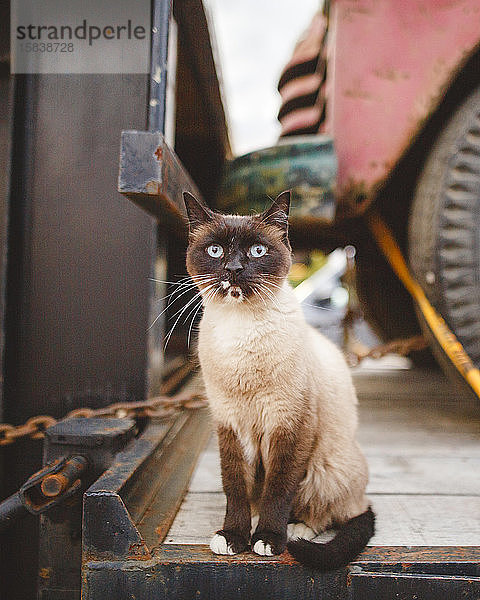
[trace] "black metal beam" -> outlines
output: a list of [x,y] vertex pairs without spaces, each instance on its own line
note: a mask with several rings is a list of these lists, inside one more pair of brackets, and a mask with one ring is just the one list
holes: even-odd
[[[145,126],[147,103],[147,75],[16,75],[15,116],[11,169],[6,325],[4,420],[17,425],[35,414],[51,414],[59,418],[72,409],[83,405],[96,406],[116,401],[144,399],[147,392],[148,328],[150,324],[150,307],[156,228],[154,221],[116,193],[118,166],[118,135],[123,128]],[[5,538],[2,565],[2,596],[8,598],[29,599],[35,596],[37,574],[36,521],[30,516]],[[5,472],[3,498],[11,494],[41,465],[41,442],[26,440],[4,450],[9,469]]]
[[296,600],[347,600],[348,594],[346,569],[323,575],[302,567],[286,557],[266,558],[247,554],[234,557],[216,557],[207,547],[176,546],[164,545],[152,559],[147,561],[103,562],[89,562],[84,567],[82,600],[102,600],[107,593],[116,600],[126,600],[133,597],[137,600],[166,600],[171,598],[209,600]]
[[364,572],[352,574],[350,581],[351,600],[390,600],[394,598],[400,600],[438,600],[444,598],[450,600],[478,600],[480,592],[480,578],[476,578],[457,576],[433,575],[419,575],[392,573],[384,574]]
[[83,561],[142,559],[151,557],[151,550],[162,542],[174,518],[186,491],[196,461],[211,432],[210,421],[206,410],[188,410],[171,420],[150,423],[133,445],[117,455],[109,470],[88,489],[84,496]]
[[107,589],[111,589],[117,600],[125,600],[133,595],[138,600],[172,598],[193,598],[241,600],[248,598],[254,600],[302,599],[369,600],[389,600],[394,597],[403,600],[437,600],[441,598],[475,600],[480,593],[480,582],[478,560],[479,548],[446,548],[368,547],[349,568],[323,574],[303,567],[291,558],[288,552],[276,557],[261,557],[252,553],[246,553],[231,557],[214,555],[206,545],[171,545],[165,544],[144,560],[90,561],[84,565],[83,600],[101,600]]
[[174,152],[167,144],[163,135],[159,132],[123,131],[121,140],[120,165],[118,187],[119,191],[156,218],[160,224],[173,224],[180,230],[186,230],[182,220],[185,213],[182,196],[182,191],[189,191],[201,199],[200,192]]

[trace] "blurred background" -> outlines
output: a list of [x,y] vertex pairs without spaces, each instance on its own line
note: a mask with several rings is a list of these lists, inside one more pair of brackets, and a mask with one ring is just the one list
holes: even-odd
[[[84,55],[71,52],[72,70],[15,73],[10,20],[16,2],[0,0],[0,405],[4,451],[0,460],[1,497],[6,498],[42,465],[42,431],[22,424],[38,414],[61,418],[79,407],[97,410],[117,402],[136,402],[176,390],[195,369],[195,335],[202,304],[186,281],[185,252],[188,239],[182,193],[187,190],[215,210],[244,214],[263,211],[268,200],[287,188],[292,190],[290,237],[294,253],[291,280],[309,321],[343,347],[353,366],[392,369],[441,365],[452,380],[478,398],[480,355],[480,77],[480,13],[477,0],[438,1],[348,0],[313,1],[153,0],[144,5],[152,8],[147,67],[135,72],[95,70]],[[81,522],[63,514],[58,530],[30,514],[2,537],[0,596],[11,599],[80,597]],[[56,15],[68,22],[69,4],[77,10],[101,7],[115,18],[115,4],[108,0],[63,1]],[[426,305],[441,316],[432,326],[423,309]],[[135,21],[135,3],[123,2],[124,9]],[[128,53],[128,40],[121,41],[118,62]],[[48,48],[31,44],[28,52],[48,52]],[[443,347],[436,339],[439,329],[448,337]]]
[[206,0],[205,5],[209,13],[216,42],[218,67],[222,81],[233,153],[237,155],[273,145],[280,135],[280,124],[276,118],[281,101],[277,86],[281,74],[291,55],[296,42],[309,25],[313,15],[320,9],[323,3],[316,0],[303,0],[292,11],[292,4],[286,0],[258,2],[251,0],[239,3],[232,0]]

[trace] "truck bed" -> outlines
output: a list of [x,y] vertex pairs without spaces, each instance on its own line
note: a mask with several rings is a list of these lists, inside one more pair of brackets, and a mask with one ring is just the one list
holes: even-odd
[[[474,402],[458,396],[439,372],[427,373],[415,370],[400,370],[387,372],[358,370],[355,375],[355,383],[358,391],[360,420],[359,441],[367,457],[370,469],[368,492],[376,515],[377,531],[369,546],[475,546],[480,544],[480,407]],[[222,491],[217,440],[213,435],[201,456],[185,499],[165,541],[169,544],[208,544],[212,534],[222,526],[226,500]]]
[[[390,600],[395,597],[404,600],[479,600],[480,592],[480,413],[478,404],[458,394],[440,373],[414,370],[380,371],[359,370],[355,373],[360,409],[359,439],[370,464],[369,496],[377,516],[377,530],[369,545],[350,567],[324,574],[302,567],[286,552],[276,557],[261,557],[249,552],[233,556],[215,556],[208,547],[211,534],[222,526],[225,503],[221,485],[217,444],[205,409],[188,411],[170,424],[150,424],[132,448],[119,457],[108,473],[87,492],[84,504],[84,562],[82,580],[83,600],[134,599],[283,600]],[[111,504],[103,502],[107,494]],[[112,539],[111,530],[118,531]]]

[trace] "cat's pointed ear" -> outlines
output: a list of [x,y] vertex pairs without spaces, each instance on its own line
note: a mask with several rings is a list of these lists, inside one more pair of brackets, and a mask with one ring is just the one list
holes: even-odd
[[292,191],[288,190],[279,194],[268,209],[261,214],[261,218],[262,222],[271,224],[286,230],[288,229],[288,220],[291,192]]
[[193,231],[196,227],[213,219],[213,212],[201,203],[191,194],[187,191],[183,192],[183,197],[188,217],[189,227],[190,231]]

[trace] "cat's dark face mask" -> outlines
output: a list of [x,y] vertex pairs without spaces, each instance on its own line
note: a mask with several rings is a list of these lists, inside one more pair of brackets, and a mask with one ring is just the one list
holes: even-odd
[[241,301],[255,299],[265,302],[271,300],[287,275],[291,264],[291,251],[288,239],[288,214],[290,199],[290,191],[281,193],[268,209],[260,215],[248,216],[223,215],[212,211],[200,203],[189,193],[183,193],[189,221],[189,245],[187,251],[187,270],[207,300]]

